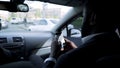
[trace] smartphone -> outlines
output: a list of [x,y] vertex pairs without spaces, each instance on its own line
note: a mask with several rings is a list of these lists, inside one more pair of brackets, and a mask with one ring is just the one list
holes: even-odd
[[59,41],[61,45],[61,50],[64,50],[65,42],[63,34],[61,34],[58,39],[58,43]]

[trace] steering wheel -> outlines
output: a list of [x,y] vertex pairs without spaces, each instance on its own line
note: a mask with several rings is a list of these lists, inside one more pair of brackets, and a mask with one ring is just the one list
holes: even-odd
[[57,34],[59,35],[55,35],[55,37],[53,39],[51,46],[51,51],[50,56],[56,58],[57,59],[59,55],[60,57],[61,53],[61,49],[65,48],[64,47],[65,42],[64,38],[62,34]]

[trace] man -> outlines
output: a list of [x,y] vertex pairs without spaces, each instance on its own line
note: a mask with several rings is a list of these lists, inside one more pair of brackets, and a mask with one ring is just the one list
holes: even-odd
[[[117,21],[118,20],[115,15],[118,13],[115,11],[114,10],[112,11],[110,7],[109,6],[114,3],[116,4],[117,3],[113,1],[107,2],[100,0],[98,2],[93,0],[87,0],[85,4],[86,9],[87,9],[91,10],[94,14],[95,19],[94,17],[91,22],[90,19],[91,18],[83,20],[89,22],[89,24],[91,28],[90,32],[86,35],[84,35],[83,45],[82,45],[78,47],[72,42],[69,40],[65,39],[66,41],[66,45],[64,49],[65,53],[61,55],[60,56],[61,49],[59,45],[59,42],[55,41],[53,41],[51,51],[49,58],[47,58],[44,62],[43,68],[80,68],[93,67],[97,65],[98,67],[103,65],[112,66],[114,62],[115,63],[117,64],[116,60],[117,61],[119,61],[120,57],[119,59],[120,53],[119,55],[120,49],[119,45],[120,45],[119,33],[117,31],[116,33],[116,28],[118,28],[119,24]],[[96,19],[97,11],[98,10],[101,12],[99,13],[98,11],[98,19]],[[115,12],[117,13],[112,14],[108,14],[108,10],[110,12]],[[88,15],[86,18],[91,17],[93,16],[89,14]],[[90,27],[85,27],[85,29],[89,28]],[[112,5],[112,6],[116,6],[117,7],[116,5]],[[95,23],[90,23],[93,22]],[[103,14],[100,14],[101,13]],[[88,23],[87,24],[88,26]],[[67,51],[69,52],[66,52]]]
[[[93,34],[90,33],[90,34],[86,35],[86,37],[84,38],[84,44],[78,47],[74,43],[69,40],[65,39],[66,42],[66,46],[64,47],[64,49],[62,49],[62,51],[61,51],[61,46],[59,45],[59,42],[58,43],[56,38],[53,38],[53,41],[51,46],[51,53],[50,53],[50,56],[44,62],[43,66],[42,66],[42,68],[85,68],[85,67],[93,67],[96,66],[97,63],[99,67],[99,64],[102,64],[103,62],[108,62],[108,61],[106,61],[106,60],[109,59],[109,57],[111,58],[111,55],[112,57],[117,55],[119,55],[119,52],[120,52],[119,44],[120,45],[120,40],[118,34],[115,31],[118,25],[117,23],[110,23],[111,21],[113,22],[113,21],[116,21],[116,19],[114,18],[111,19],[111,17],[109,15],[106,15],[107,14],[107,11],[112,12],[112,11],[110,11],[104,8],[105,5],[103,6],[103,3],[100,2],[100,6],[103,6],[102,8],[99,8],[100,10],[104,14],[101,15],[100,14],[98,15],[100,18],[98,18],[98,20],[96,20],[96,18],[95,18],[95,22],[98,22],[98,23],[95,23],[97,28],[96,30],[93,30],[94,31]],[[89,10],[93,10],[95,14],[97,14],[96,10],[97,11],[96,5],[97,6],[96,3],[98,4],[96,1],[96,0],[94,1],[93,0],[88,0],[88,2],[86,3],[87,5],[86,7],[93,8]],[[108,3],[104,3],[104,4],[107,4],[108,7]],[[114,14],[109,14],[114,16]],[[110,20],[109,19],[107,19],[107,17],[110,18]],[[107,25],[104,24],[104,23],[107,23]],[[65,52],[61,54],[61,52]],[[100,1],[105,2],[101,0]],[[110,59],[110,62],[111,62],[111,59]],[[111,64],[109,64],[109,67]],[[102,9],[104,9],[103,11]],[[104,11],[106,12],[104,13]],[[108,25],[108,23],[110,24]],[[92,31],[89,31],[92,32]],[[115,62],[112,62],[115,63]],[[110,6],[110,4],[109,5]],[[106,58],[107,57],[107,59]],[[98,1],[98,0],[97,0]],[[104,15],[104,16],[103,16]],[[96,17],[96,16],[95,16]],[[102,17],[101,17],[102,16]],[[104,61],[105,60],[105,61]],[[40,65],[40,64],[39,65]]]

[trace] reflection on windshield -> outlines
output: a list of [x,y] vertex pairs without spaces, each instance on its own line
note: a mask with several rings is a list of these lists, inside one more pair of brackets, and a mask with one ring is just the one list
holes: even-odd
[[54,26],[55,28],[55,26],[61,17],[67,13],[71,7],[62,6],[53,4],[46,3],[35,1],[25,1],[25,3],[27,3],[29,7],[30,11],[29,9],[29,12],[18,12],[16,13],[4,11],[0,11],[0,23],[1,29],[0,31],[51,31]]

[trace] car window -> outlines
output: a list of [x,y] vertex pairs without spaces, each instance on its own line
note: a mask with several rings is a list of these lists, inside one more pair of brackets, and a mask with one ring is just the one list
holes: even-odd
[[81,30],[83,19],[83,17],[81,16],[77,18],[70,24],[74,25],[74,28],[80,30]]
[[29,12],[11,12],[0,10],[0,18],[1,20],[5,20],[5,22],[7,22],[4,27],[3,29],[1,25],[2,30],[1,28],[0,32],[5,31],[3,32],[7,32],[12,31],[12,32],[17,31],[30,31],[28,32],[32,31],[30,32],[35,31],[52,31],[52,30],[55,26],[55,25],[59,24],[57,23],[59,19],[60,20],[72,7],[67,6],[63,6],[49,3],[46,3],[38,1],[25,1],[26,5],[27,3],[29,7]]
[[70,25],[69,23],[65,29],[64,29],[62,33],[63,33],[64,36],[77,37],[81,37],[81,29],[83,18],[81,15],[80,17],[78,17],[74,19],[73,20]]

